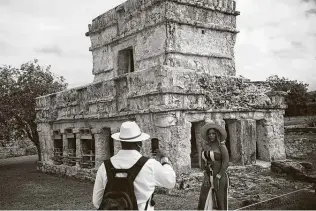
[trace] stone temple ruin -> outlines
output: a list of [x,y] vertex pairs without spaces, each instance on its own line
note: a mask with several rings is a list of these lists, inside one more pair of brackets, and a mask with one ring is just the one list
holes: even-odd
[[269,86],[263,82],[253,82],[244,78],[236,77],[234,58],[234,47],[237,33],[236,26],[236,17],[240,14],[235,9],[235,2],[231,0],[129,0],[94,19],[86,34],[91,40],[90,50],[93,56],[93,68],[94,80],[91,84],[37,98],[37,121],[42,151],[42,160],[37,167],[43,171],[79,177],[92,178],[100,164],[114,154],[120,149],[120,143],[111,139],[111,134],[118,132],[122,122],[129,120],[136,121],[143,131],[151,135],[151,140],[143,143],[143,153],[150,157],[157,147],[166,150],[172,161],[177,172],[181,173],[200,166],[199,154],[203,142],[198,130],[207,122],[213,122],[222,125],[228,133],[227,144],[232,164],[241,165],[254,164],[257,159],[271,161],[285,158],[283,119],[285,105],[284,98],[280,93],[272,92]]

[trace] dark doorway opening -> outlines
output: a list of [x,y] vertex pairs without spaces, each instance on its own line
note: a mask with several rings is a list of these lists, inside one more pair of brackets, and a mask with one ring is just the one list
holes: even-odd
[[195,130],[197,125],[198,124],[193,122],[191,125],[191,155],[190,153],[191,161],[191,168],[199,168],[199,159],[197,145],[196,134]]
[[75,157],[76,155],[76,139],[74,138],[68,138],[68,156]]
[[109,140],[109,145],[110,155],[111,157],[114,156],[114,141],[112,137],[110,135]]
[[154,156],[156,154],[159,149],[159,139],[155,138],[151,139],[151,152]]
[[256,123],[256,158],[257,160],[261,160],[262,158],[263,144],[262,146],[263,139],[265,135],[264,127],[264,123],[263,120],[257,120]]
[[231,153],[231,146],[230,137],[230,133],[228,123],[229,125],[229,120],[225,120],[225,130],[227,134],[226,143],[226,147],[228,151],[229,155],[229,159],[230,161],[232,160],[231,156],[232,158]]
[[54,156],[63,156],[63,145],[62,134],[61,136],[60,131],[56,131],[52,132],[54,133]]
[[131,47],[127,48],[118,52],[118,75],[121,75],[127,73],[134,72],[134,60],[133,49],[134,48]]

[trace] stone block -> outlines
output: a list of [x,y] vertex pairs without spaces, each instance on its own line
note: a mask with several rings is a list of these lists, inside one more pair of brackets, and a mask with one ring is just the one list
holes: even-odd
[[196,122],[203,121],[205,117],[205,114],[203,113],[187,113],[185,117],[186,120],[190,122]]
[[155,114],[154,117],[154,125],[157,127],[168,127],[176,125],[178,120],[177,119],[175,113],[168,113],[170,114],[166,113],[168,114]]

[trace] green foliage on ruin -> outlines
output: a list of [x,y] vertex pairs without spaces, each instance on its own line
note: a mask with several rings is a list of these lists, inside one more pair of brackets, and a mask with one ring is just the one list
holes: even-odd
[[248,79],[241,77],[212,76],[211,75],[203,74],[198,81],[199,85],[204,91],[206,99],[206,103],[209,107],[209,109],[222,109],[245,110],[262,109],[271,107],[271,101],[266,93],[270,91],[269,86],[265,83],[253,83]]
[[36,97],[45,95],[63,90],[67,88],[67,84],[64,78],[55,76],[50,70],[50,66],[44,68],[38,64],[38,59],[21,65],[20,68],[4,65],[0,67],[0,132],[1,136],[0,139],[5,139],[9,141],[10,139],[15,138],[27,137],[34,143],[38,150],[39,160],[41,160],[40,155],[39,138],[37,130],[37,126],[35,121],[36,117]]
[[291,80],[287,78],[283,77],[281,79],[278,75],[274,75],[269,77],[266,80],[272,88],[273,90],[278,91],[283,91],[288,93],[285,99],[286,102],[288,107],[285,111],[285,116],[296,116],[309,115],[313,114],[314,111],[308,107],[309,96],[307,90],[307,89],[309,85],[305,83],[297,81],[298,80]]
[[316,127],[316,116],[310,116],[305,119],[305,123],[306,123],[308,127]]

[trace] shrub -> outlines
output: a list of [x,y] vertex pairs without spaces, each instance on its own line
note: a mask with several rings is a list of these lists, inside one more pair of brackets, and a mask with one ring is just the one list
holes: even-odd
[[310,127],[316,127],[316,116],[310,116],[305,119],[306,124]]

